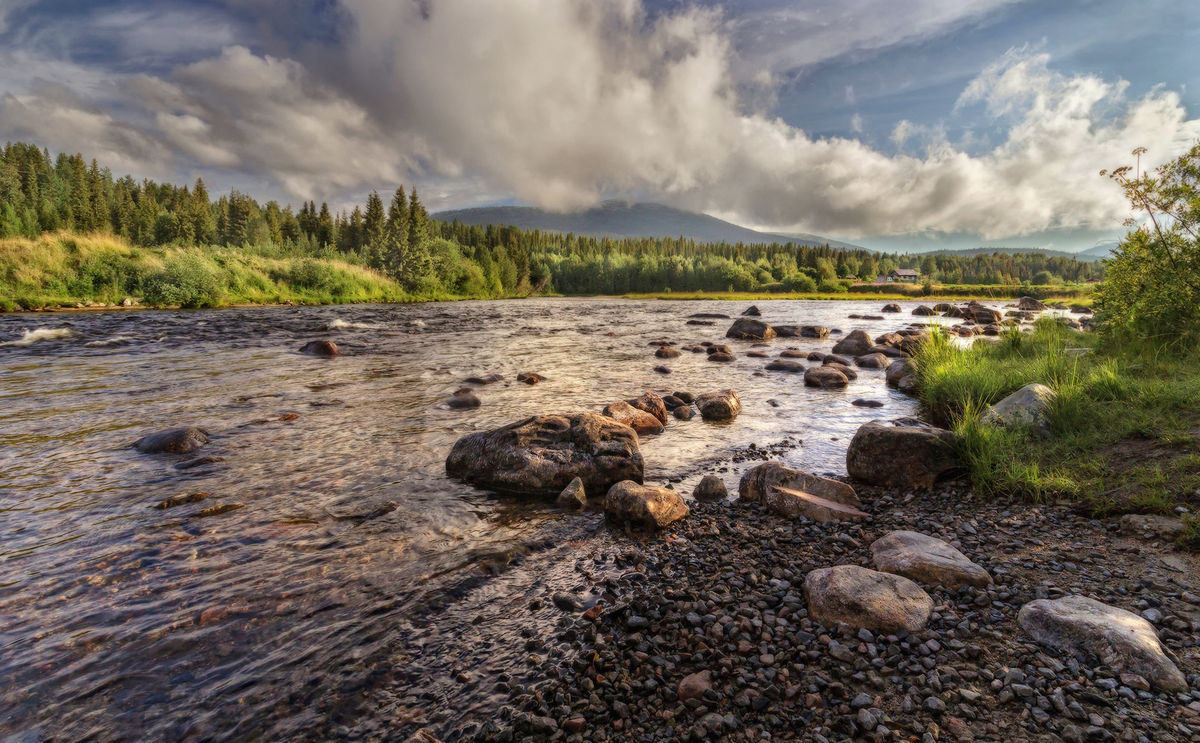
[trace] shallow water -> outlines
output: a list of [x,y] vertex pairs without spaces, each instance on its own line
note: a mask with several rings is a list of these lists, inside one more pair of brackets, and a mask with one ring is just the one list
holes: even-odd
[[[580,583],[572,558],[586,550],[618,548],[625,536],[608,532],[597,513],[567,514],[547,505],[500,498],[446,479],[443,460],[457,437],[540,413],[587,410],[649,390],[701,392],[732,387],[742,396],[743,414],[730,424],[672,421],[662,435],[642,437],[647,480],[689,492],[702,475],[719,470],[732,489],[741,469],[729,457],[751,445],[793,444],[778,458],[814,472],[841,474],[848,437],[864,421],[914,414],[914,402],[886,388],[882,371],[863,370],[846,391],[810,390],[798,374],[761,371],[769,359],[748,358],[751,342],[724,340],[730,319],[706,327],[685,324],[693,312],[741,313],[747,302],[539,299],[442,304],[0,316],[0,617],[0,737],[15,733],[31,740],[248,739],[342,736],[367,713],[361,700],[380,687],[445,709],[434,718],[443,729],[488,710],[492,694],[455,676],[484,654],[493,670],[519,665],[525,640],[554,615],[515,613],[535,590]],[[908,312],[873,321],[849,320],[847,314],[876,314],[883,301],[759,301],[764,320],[776,324],[817,324],[878,334],[918,320]],[[181,425],[200,425],[214,435],[201,453],[225,460],[180,471],[182,457],[141,455],[127,445],[148,432]],[[730,364],[709,363],[701,353],[659,361],[650,340],[729,343],[739,357]],[[445,402],[467,376],[495,372],[506,381],[479,389],[482,408],[451,411]],[[304,341],[334,339],[347,355],[327,360],[297,353]],[[765,351],[830,349],[837,336],[827,340],[775,339]],[[161,510],[150,507],[167,497],[208,492],[203,501]],[[532,387],[514,381],[520,371],[538,372],[546,381]],[[885,403],[876,410],[850,405],[861,396]],[[235,503],[244,507],[207,517],[202,510]],[[652,371],[660,363],[674,369],[668,377]]]

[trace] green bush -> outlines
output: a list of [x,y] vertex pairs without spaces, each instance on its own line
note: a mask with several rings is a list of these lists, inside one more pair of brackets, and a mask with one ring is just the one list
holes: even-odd
[[156,305],[176,305],[187,308],[210,307],[218,305],[225,291],[217,268],[208,260],[196,253],[186,252],[172,255],[168,258],[164,269],[151,275],[143,282],[142,295],[147,302]]

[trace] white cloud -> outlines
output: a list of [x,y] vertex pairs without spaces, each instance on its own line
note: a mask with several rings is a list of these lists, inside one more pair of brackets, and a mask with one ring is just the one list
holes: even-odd
[[850,122],[850,130],[857,134],[861,134],[864,129],[864,122],[862,116],[855,112],[851,117]]

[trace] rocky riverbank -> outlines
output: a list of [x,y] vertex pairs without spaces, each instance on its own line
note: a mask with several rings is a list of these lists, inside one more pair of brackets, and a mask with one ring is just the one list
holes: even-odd
[[[538,649],[532,659],[543,682],[512,687],[497,719],[461,731],[461,739],[602,741],[669,740],[1187,741],[1200,739],[1200,560],[1163,543],[1125,537],[1115,524],[1088,519],[1062,507],[985,501],[973,495],[965,482],[951,482],[925,493],[859,487],[858,492],[870,521],[826,524],[781,518],[746,500],[691,504],[691,514],[654,540],[635,542],[616,554],[595,553],[575,565],[583,575],[615,562],[620,573],[587,590],[598,602],[564,600],[556,643]],[[990,573],[994,583],[951,590],[923,583],[934,603],[926,628],[910,634],[821,625],[810,617],[802,585],[808,572],[837,564],[872,566],[871,543],[894,530],[911,530],[947,540]],[[1145,677],[1036,642],[1018,623],[1019,610],[1031,601],[1083,594],[1148,619],[1190,686],[1185,692],[1156,690]]]

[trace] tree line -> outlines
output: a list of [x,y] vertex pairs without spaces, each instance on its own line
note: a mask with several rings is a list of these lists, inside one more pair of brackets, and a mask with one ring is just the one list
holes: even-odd
[[0,153],[0,236],[35,236],[46,231],[108,232],[139,246],[225,245],[317,257],[340,257],[381,271],[415,294],[447,292],[461,296],[494,297],[546,292],[569,294],[612,294],[671,291],[844,291],[853,280],[870,281],[897,268],[919,269],[923,280],[964,284],[1076,283],[1100,275],[1099,265],[1037,254],[948,255],[924,256],[884,254],[811,245],[702,243],[682,238],[603,238],[499,226],[483,227],[431,220],[416,189],[395,188],[386,204],[377,191],[367,196],[366,203],[335,212],[324,202],[304,201],[298,211],[272,200],[263,204],[236,190],[213,200],[201,178],[185,187],[120,176],[79,154],[57,154],[28,143],[8,143]]

